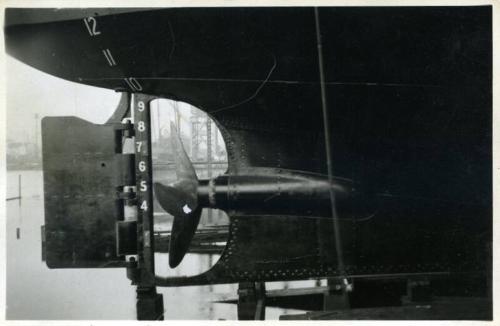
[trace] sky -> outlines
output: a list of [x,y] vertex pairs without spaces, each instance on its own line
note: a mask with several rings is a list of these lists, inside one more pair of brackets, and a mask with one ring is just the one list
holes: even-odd
[[[11,57],[6,56],[7,102],[6,118],[7,124],[7,141],[41,143],[40,119],[46,116],[76,116],[94,123],[100,124],[105,123],[113,113],[120,99],[120,94],[112,90],[85,85],[72,82],[55,77],[35,69]],[[160,117],[160,129],[169,131],[170,120],[174,121],[173,101],[167,100],[159,100],[157,104],[153,102],[152,109],[153,139],[157,138],[158,122],[155,118]],[[178,101],[178,106],[181,117],[181,129],[184,135],[190,137],[190,129],[191,105]],[[224,144],[219,132],[220,144]],[[155,111],[160,110],[161,115]],[[38,121],[34,118],[38,115]],[[38,134],[38,140],[34,136]]]
[[73,83],[47,74],[37,70],[8,56],[6,60],[7,84],[7,139],[19,141],[34,141],[35,133],[37,129],[35,123],[35,113],[41,118],[45,116],[63,116],[74,115],[95,123],[103,123],[110,117],[118,103],[120,94],[110,90]]

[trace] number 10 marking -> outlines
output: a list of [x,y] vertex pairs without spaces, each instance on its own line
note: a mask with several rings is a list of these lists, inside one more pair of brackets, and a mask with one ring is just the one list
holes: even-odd
[[134,91],[141,91],[142,89],[142,87],[138,81],[133,77],[129,77],[124,79],[128,86]]

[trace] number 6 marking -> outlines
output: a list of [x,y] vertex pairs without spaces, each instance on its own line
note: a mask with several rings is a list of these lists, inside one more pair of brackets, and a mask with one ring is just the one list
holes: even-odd
[[146,171],[146,165],[144,161],[140,161],[139,164],[139,171],[142,172]]

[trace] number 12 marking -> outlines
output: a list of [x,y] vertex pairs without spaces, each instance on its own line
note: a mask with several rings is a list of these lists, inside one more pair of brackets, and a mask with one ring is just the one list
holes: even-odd
[[88,31],[90,35],[90,36],[94,36],[102,34],[101,33],[101,32],[97,30],[97,22],[95,18],[93,17],[86,17],[88,18],[84,18],[83,20]]

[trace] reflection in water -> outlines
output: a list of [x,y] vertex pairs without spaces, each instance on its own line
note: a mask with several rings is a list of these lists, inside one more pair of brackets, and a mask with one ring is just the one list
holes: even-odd
[[[129,307],[135,307],[135,290],[130,286],[123,269],[64,269],[50,270],[41,259],[41,227],[44,223],[43,182],[41,171],[8,171],[7,176],[7,197],[17,188],[17,175],[22,174],[22,196],[21,207],[14,201],[7,202],[7,227],[6,231],[7,251],[7,307],[6,315],[7,319],[135,319],[135,311]],[[15,231],[18,226],[21,230],[20,239],[16,239]]]

